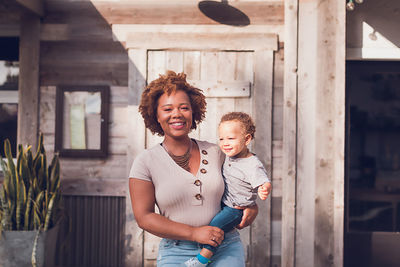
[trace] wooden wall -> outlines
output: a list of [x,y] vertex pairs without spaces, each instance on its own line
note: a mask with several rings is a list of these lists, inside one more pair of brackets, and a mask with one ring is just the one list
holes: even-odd
[[[177,26],[192,27],[208,27],[209,31],[227,29],[234,31],[248,29],[244,27],[222,26],[200,12],[197,6],[198,1],[175,0],[171,2],[157,1],[149,1],[105,0],[101,1],[77,0],[46,0],[45,5],[46,14],[41,25],[40,68],[40,129],[45,135],[46,150],[51,154],[54,149],[55,113],[55,90],[57,85],[65,84],[78,85],[92,85],[105,84],[111,86],[109,156],[105,159],[61,159],[63,185],[70,194],[91,195],[112,195],[125,196],[126,192],[128,170],[130,166],[126,159],[128,137],[133,134],[127,130],[128,112],[128,54],[125,48],[126,34],[131,29],[146,31]],[[271,266],[281,266],[281,229],[282,181],[283,93],[283,73],[284,69],[283,36],[284,13],[283,8],[284,0],[254,1],[245,0],[230,3],[245,13],[250,19],[249,31],[260,30],[278,35],[279,48],[274,55],[273,106],[273,116],[272,177],[273,189],[271,201],[272,222],[271,227]],[[131,248],[133,240],[127,236],[124,244]],[[151,259],[145,259],[145,266],[151,266],[155,262]],[[127,211],[127,224],[132,223],[132,214]]]

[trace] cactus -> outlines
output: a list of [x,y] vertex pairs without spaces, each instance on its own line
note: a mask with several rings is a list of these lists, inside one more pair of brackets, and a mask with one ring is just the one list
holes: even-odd
[[43,144],[43,134],[40,133],[37,152],[33,157],[30,145],[25,150],[22,145],[18,145],[17,164],[14,163],[11,153],[11,146],[8,138],[4,143],[4,150],[6,157],[6,161],[0,157],[0,164],[4,174],[4,180],[3,185],[0,189],[0,230],[47,230],[56,224],[60,209],[61,202],[60,183],[60,168],[58,154],[54,155],[50,165],[47,167],[46,154]]

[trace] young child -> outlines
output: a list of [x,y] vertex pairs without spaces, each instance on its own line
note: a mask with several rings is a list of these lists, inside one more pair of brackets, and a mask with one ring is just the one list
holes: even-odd
[[[254,123],[248,114],[240,112],[232,112],[222,116],[219,126],[219,143],[220,149],[227,155],[223,167],[223,174],[225,181],[225,191],[222,200],[222,209],[212,220],[209,225],[218,227],[226,233],[232,230],[242,221],[243,210],[234,207],[244,207],[254,205],[257,197],[257,192],[260,199],[265,200],[271,192],[271,184],[264,167],[260,160],[248,150],[247,146],[254,137],[255,129]],[[203,245],[201,252],[196,256],[185,262],[185,266],[206,266],[215,252],[217,248],[209,245]]]

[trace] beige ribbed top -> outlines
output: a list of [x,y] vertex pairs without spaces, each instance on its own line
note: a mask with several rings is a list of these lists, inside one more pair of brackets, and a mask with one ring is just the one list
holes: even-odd
[[224,190],[224,182],[221,172],[224,156],[217,145],[203,141],[195,140],[199,147],[200,153],[200,166],[196,176],[178,166],[160,144],[144,151],[137,156],[132,166],[129,177],[153,182],[155,189],[155,195],[156,203],[162,215],[174,221],[194,226],[198,226],[207,225],[220,209],[221,200]]

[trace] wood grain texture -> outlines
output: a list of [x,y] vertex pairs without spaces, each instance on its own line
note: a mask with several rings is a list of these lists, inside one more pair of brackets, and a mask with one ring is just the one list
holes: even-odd
[[[218,51],[222,47],[226,50],[255,50],[260,49],[277,50],[277,35],[272,33],[209,33],[167,33],[163,32],[157,33],[148,32],[148,33],[128,33],[126,44],[127,48],[167,49],[184,50],[214,50]],[[196,43],[192,41],[196,39]]]
[[[255,151],[258,156],[265,166],[270,177],[272,172],[272,97],[273,75],[273,51],[262,50],[255,52],[255,63],[254,100],[253,113],[258,132],[260,133],[255,141]],[[264,201],[258,201],[259,209],[259,213],[258,217],[263,219],[254,222],[252,226],[252,234],[251,239],[252,243],[251,260],[251,266],[262,266],[270,263],[271,257],[271,197]]]
[[299,2],[298,93],[298,137],[296,227],[296,266],[343,266],[343,236],[344,156],[344,81],[345,43],[344,39],[345,24],[345,8],[336,1],[327,1],[323,2]]
[[[129,82],[128,89],[127,126],[127,153],[125,174],[128,176],[131,165],[138,154],[145,149],[145,128],[143,120],[138,110],[138,107],[141,93],[146,83],[147,73],[147,50],[129,50]],[[143,245],[144,231],[138,227],[137,223],[135,222],[129,197],[127,201],[127,211],[126,209],[127,221],[125,231],[131,242],[126,246],[125,255],[125,265],[143,266],[144,262],[143,249]]]
[[[55,20],[61,16],[67,22],[73,21],[71,16],[65,16],[70,12],[77,15],[87,22],[93,21],[96,17],[101,15],[110,24],[206,24],[215,25],[219,24],[205,15],[199,10],[197,1],[132,1],[46,1],[46,9],[53,11],[47,16],[49,21]],[[239,2],[230,2],[230,4],[247,15],[252,24],[257,25],[263,25],[267,24],[274,25],[279,25],[283,24],[283,2],[273,1],[274,2],[266,1],[253,1]]]
[[298,56],[297,52],[298,46],[297,41],[298,19],[298,0],[285,0],[285,29],[284,70],[283,81],[284,85],[283,92],[283,99],[282,103],[283,107],[283,121],[282,166],[281,170],[282,176],[282,214],[281,267],[295,267],[295,261],[296,205],[296,183],[297,167],[296,165],[297,151],[297,61]]
[[18,112],[17,141],[19,144],[32,145],[33,151],[37,145],[37,141],[39,125],[39,65],[40,43],[39,37],[40,29],[40,18],[31,14],[26,14],[21,20],[21,24],[19,60],[19,68],[18,95],[19,99]]

